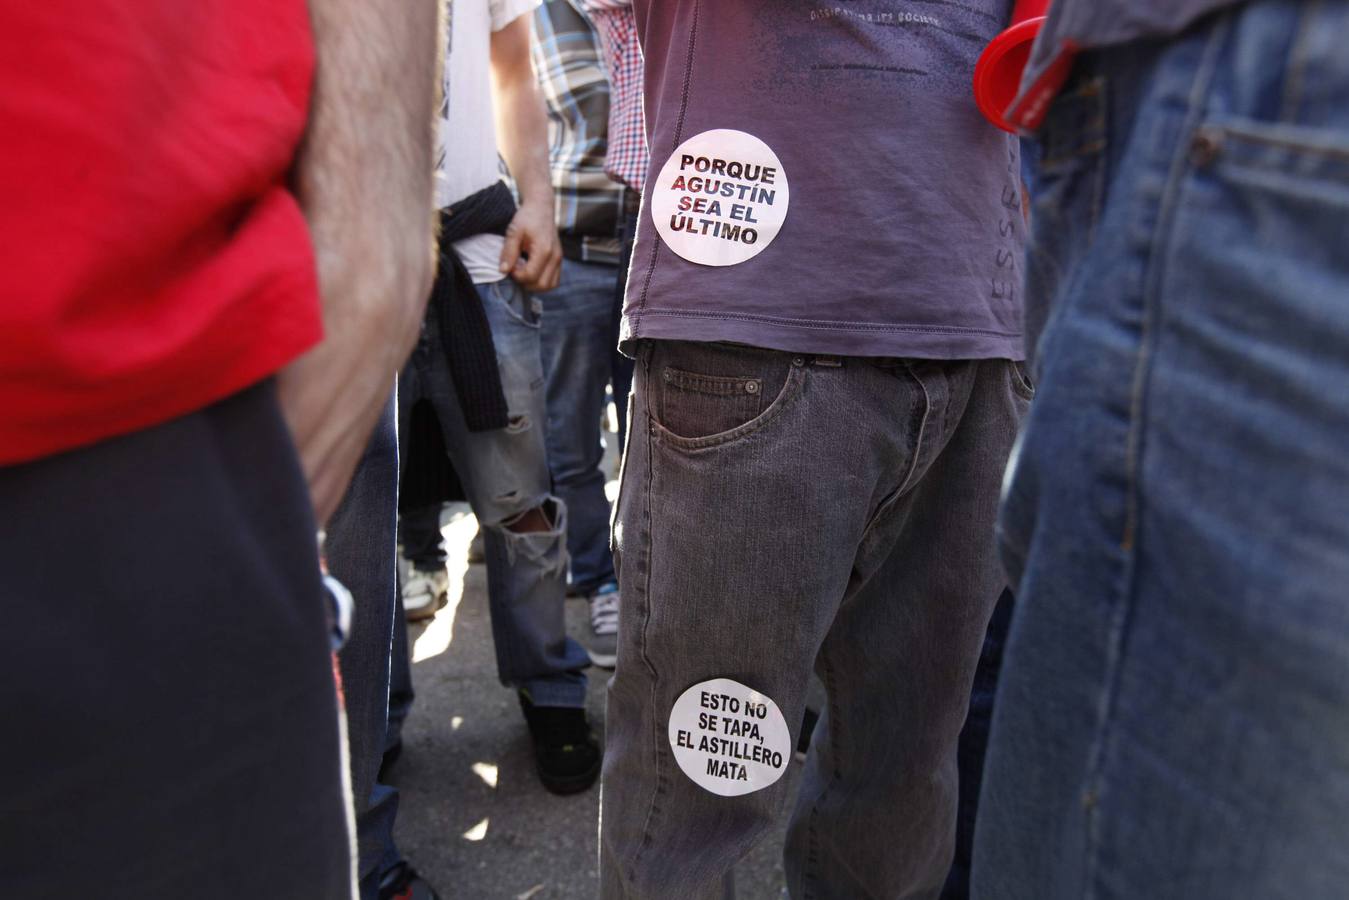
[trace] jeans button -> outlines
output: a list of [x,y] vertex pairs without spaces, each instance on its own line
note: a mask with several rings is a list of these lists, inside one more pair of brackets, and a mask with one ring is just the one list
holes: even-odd
[[1204,168],[1211,164],[1218,156],[1222,147],[1222,134],[1215,129],[1207,128],[1201,128],[1194,136],[1191,142],[1189,156],[1191,163],[1197,168]]

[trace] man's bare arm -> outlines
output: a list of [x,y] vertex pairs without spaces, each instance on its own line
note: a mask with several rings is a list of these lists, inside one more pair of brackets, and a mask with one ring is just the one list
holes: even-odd
[[530,15],[525,13],[492,35],[490,48],[498,145],[521,194],[520,209],[509,227],[501,259],[501,271],[511,276],[529,291],[545,291],[555,288],[561,276],[561,250],[556,228],[553,191],[550,178],[547,115],[530,57]]
[[281,372],[278,381],[282,409],[293,432],[320,525],[335,511],[418,332],[433,273],[432,126],[439,86],[440,0],[308,0],[318,58],[310,117],[296,172],[297,193],[310,228],[317,261],[325,334],[321,344]]

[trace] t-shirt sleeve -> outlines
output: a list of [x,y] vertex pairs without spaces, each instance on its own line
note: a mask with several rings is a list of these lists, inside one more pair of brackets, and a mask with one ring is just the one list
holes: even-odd
[[541,5],[542,0],[489,0],[489,8],[491,23],[491,30],[496,33],[525,13],[531,13]]

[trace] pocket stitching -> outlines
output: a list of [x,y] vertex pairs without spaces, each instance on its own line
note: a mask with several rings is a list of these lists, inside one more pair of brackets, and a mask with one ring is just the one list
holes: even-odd
[[1025,372],[1025,364],[1015,360],[1009,360],[1008,364],[1013,390],[1028,401],[1034,400],[1035,389]]
[[[689,391],[719,397],[756,393],[762,386],[762,379],[749,376],[722,376],[702,375],[667,366],[661,371],[664,382]],[[757,385],[755,392],[746,391],[744,386],[750,383]]]
[[[1290,126],[1283,123],[1267,123],[1249,119],[1216,119],[1200,127],[1200,132],[1206,128],[1214,130],[1224,144],[1230,142],[1238,147],[1248,148],[1252,153],[1262,149],[1268,153],[1286,153],[1330,161],[1340,164],[1349,163],[1349,147],[1341,143],[1315,142],[1312,138],[1320,136],[1342,138],[1342,132],[1305,126]],[[1275,168],[1277,164],[1240,155],[1232,163],[1241,166]]]
[[[538,330],[541,326],[541,318],[531,321],[527,316],[516,310],[502,290],[501,285],[511,279],[505,278],[497,282],[493,282],[490,287],[490,292],[493,299],[502,306],[510,317],[517,322],[529,328]],[[518,292],[527,308],[534,300],[529,293],[517,287],[513,289]]]
[[735,442],[760,430],[780,415],[802,392],[806,377],[805,366],[792,365],[785,384],[775,399],[758,416],[735,428],[704,437],[688,438],[677,435],[656,420],[648,409],[647,418],[655,433],[662,441],[677,449],[695,451],[717,448]]

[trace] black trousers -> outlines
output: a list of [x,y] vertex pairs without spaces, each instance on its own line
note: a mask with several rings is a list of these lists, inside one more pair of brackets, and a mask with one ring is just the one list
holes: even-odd
[[270,381],[170,423],[28,464],[0,468],[0,876],[0,896],[19,898],[333,898],[350,896],[351,875],[336,696],[309,500]]

